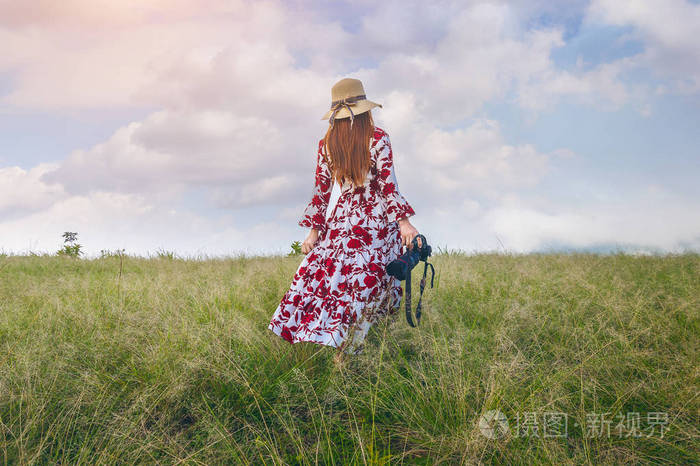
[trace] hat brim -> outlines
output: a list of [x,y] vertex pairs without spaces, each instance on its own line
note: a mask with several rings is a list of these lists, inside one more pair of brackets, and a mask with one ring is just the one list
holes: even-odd
[[[366,100],[361,100],[350,106],[352,109],[353,115],[357,115],[366,112],[375,107],[382,107],[382,105],[372,101],[364,99]],[[343,106],[335,115],[335,119],[350,118],[350,112],[347,107]],[[329,119],[333,111],[332,110],[328,110],[321,119]]]

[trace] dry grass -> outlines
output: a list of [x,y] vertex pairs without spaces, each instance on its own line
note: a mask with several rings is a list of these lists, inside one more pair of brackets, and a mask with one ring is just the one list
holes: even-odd
[[[587,464],[698,463],[699,412],[700,261],[697,255],[653,257],[578,255],[482,255],[438,254],[433,261],[439,274],[424,298],[424,317],[418,330],[409,328],[402,316],[370,329],[366,351],[336,370],[331,349],[312,344],[289,345],[266,327],[298,264],[299,257],[240,258],[197,260],[125,257],[121,278],[119,257],[90,260],[50,257],[0,256],[0,460],[7,464],[61,463],[109,464],[113,463],[434,464],[512,463]],[[516,435],[516,417],[554,412],[568,415],[568,436],[553,438]],[[649,412],[668,413],[666,434],[636,437],[614,429],[621,414],[640,413],[643,429]],[[510,435],[493,441],[484,437],[476,426],[481,413],[498,408],[510,419]],[[610,436],[586,436],[588,413],[607,413],[613,424]]]

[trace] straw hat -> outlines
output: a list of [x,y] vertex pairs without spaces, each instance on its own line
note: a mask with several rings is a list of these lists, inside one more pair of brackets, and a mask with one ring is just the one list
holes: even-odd
[[330,126],[333,126],[334,119],[351,117],[351,126],[354,116],[365,112],[375,107],[382,107],[382,105],[366,99],[365,93],[362,82],[358,79],[348,78],[344,78],[333,85],[331,92],[332,99],[331,108],[324,115],[321,119],[329,119]]

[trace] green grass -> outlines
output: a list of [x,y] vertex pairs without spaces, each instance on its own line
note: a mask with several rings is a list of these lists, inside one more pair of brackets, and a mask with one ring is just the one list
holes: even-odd
[[[371,328],[365,353],[351,358],[341,372],[333,366],[334,349],[305,342],[291,346],[266,328],[300,261],[300,256],[189,260],[163,255],[157,258],[124,257],[122,274],[118,255],[91,260],[44,256],[0,256],[0,461],[6,464],[218,463],[291,464],[503,464],[596,464],[699,463],[700,388],[700,262],[698,254],[656,257],[575,255],[465,255],[445,252],[432,258],[437,271],[434,289],[425,290],[423,319],[417,329],[409,328],[402,313]],[[517,418],[536,412],[542,435],[542,415],[554,412],[568,415],[568,437],[551,438],[518,435],[515,428]],[[668,413],[667,432],[637,437],[615,430],[619,417],[638,412],[644,429],[648,412]],[[490,441],[477,428],[480,414],[498,408],[510,421],[510,435]],[[610,436],[586,436],[586,413],[606,413],[613,422]]]

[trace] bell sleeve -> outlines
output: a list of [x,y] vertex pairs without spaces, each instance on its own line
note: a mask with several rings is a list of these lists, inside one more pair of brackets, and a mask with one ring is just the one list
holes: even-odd
[[332,185],[332,177],[327,162],[323,156],[322,152],[323,146],[323,140],[321,140],[318,148],[314,187],[312,191],[311,200],[304,210],[302,217],[298,223],[301,227],[309,227],[320,231],[325,227],[326,219],[326,211],[330,200]]
[[378,143],[379,145],[377,156],[377,180],[379,184],[379,190],[386,203],[386,213],[389,223],[405,217],[409,217],[415,215],[415,211],[400,192],[399,190],[393,162],[393,154],[389,137],[386,133]]

